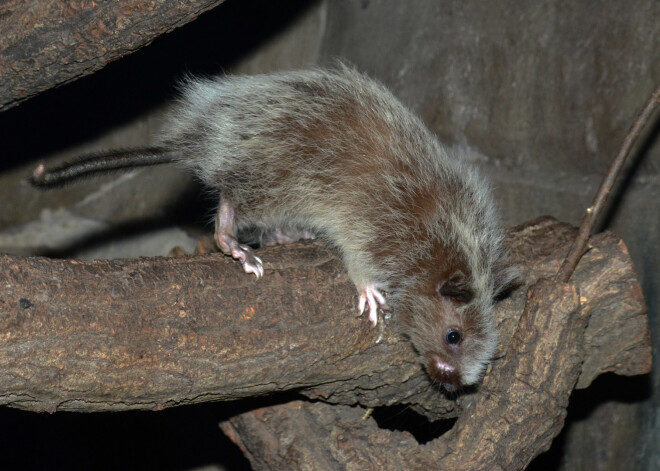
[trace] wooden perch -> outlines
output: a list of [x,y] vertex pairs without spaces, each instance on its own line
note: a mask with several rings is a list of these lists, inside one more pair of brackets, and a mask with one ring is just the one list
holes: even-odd
[[66,83],[99,70],[108,63],[126,55],[153,41],[159,35],[173,30],[194,19],[202,13],[220,4],[224,0],[195,0],[184,2],[177,0],[160,0],[149,2],[126,0],[107,2],[48,0],[5,1],[0,6],[0,111],[10,108],[24,100],[50,88]]
[[[522,267],[521,286],[497,306],[502,352],[480,389],[453,402],[431,387],[407,341],[398,335],[391,319],[374,330],[366,320],[355,317],[356,293],[339,260],[319,243],[272,247],[259,251],[266,262],[266,277],[258,282],[244,273],[236,262],[222,255],[87,262],[0,256],[0,268],[5,275],[0,286],[0,403],[35,411],[157,409],[185,403],[232,399],[294,389],[309,397],[342,404],[337,406],[299,401],[246,412],[220,424],[223,430],[243,450],[255,469],[415,469],[522,469],[549,445],[562,426],[572,388],[584,387],[605,370],[627,375],[648,373],[651,360],[649,334],[641,292],[624,243],[611,233],[595,235],[570,284],[540,280],[555,274],[575,234],[575,229],[546,217],[512,229],[508,239],[513,261]],[[373,419],[363,420],[356,402],[368,406],[406,404],[434,420],[461,415],[450,433],[421,446],[409,433],[379,429]]]
[[[159,409],[180,404],[234,399],[293,389],[330,402],[371,406],[404,402],[429,417],[454,417],[475,397],[474,393],[452,402],[431,387],[408,342],[397,334],[396,323],[390,319],[374,330],[366,319],[356,317],[357,294],[335,254],[318,243],[270,247],[259,251],[265,261],[266,275],[260,282],[242,272],[238,263],[220,254],[166,258],[86,262],[0,255],[0,403],[33,411]],[[649,371],[651,361],[648,326],[642,296],[625,245],[610,232],[592,237],[590,250],[578,266],[574,281],[579,288],[582,311],[592,318],[584,334],[584,357],[577,387],[584,387],[605,370],[631,376]],[[513,261],[522,265],[522,286],[498,305],[497,313],[503,356],[515,332],[525,303],[526,288],[541,277],[554,274],[576,231],[551,219],[541,219],[513,229],[509,238]]]
[[[527,290],[525,308],[519,320],[504,313],[504,321],[516,320],[515,332],[507,344],[508,354],[495,364],[491,373],[487,375],[477,395],[460,398],[465,410],[449,433],[422,446],[408,432],[381,430],[372,419],[365,420],[360,408],[297,401],[242,413],[220,424],[221,428],[240,448],[256,470],[274,470],[278,469],[331,471],[351,469],[370,470],[523,470],[538,455],[549,448],[552,440],[562,428],[570,395],[579,377],[583,387],[601,371],[610,369],[623,374],[620,363],[611,363],[617,352],[630,354],[638,372],[650,370],[648,331],[638,309],[644,307],[638,287],[633,280],[622,292],[613,287],[624,279],[612,275],[629,271],[619,264],[627,259],[624,245],[610,234],[602,234],[591,239],[591,249],[582,260],[574,277],[580,286],[540,279]],[[525,284],[542,272],[553,273],[549,265],[557,266],[562,258],[552,248],[562,245],[560,252],[565,253],[567,228],[546,218],[511,230],[510,238],[515,257],[524,267]],[[639,340],[626,346],[616,341],[617,332],[627,336],[629,328],[634,330]],[[625,317],[631,324],[621,325],[609,315],[628,310],[632,299],[635,306]],[[624,298],[628,299],[605,316],[605,309]],[[516,296],[526,292],[518,289],[510,301],[517,305]],[[608,260],[614,264],[606,268],[602,263]],[[546,240],[538,237],[546,232]]]
[[[570,393],[579,374],[583,352],[583,338],[589,315],[580,309],[579,295],[574,285],[541,281],[530,289],[529,300],[509,349],[516,353],[507,356],[483,382],[482,391],[448,434],[421,447],[409,433],[379,429],[373,420],[362,420],[359,409],[306,403],[299,401],[244,413],[221,424],[222,429],[240,447],[256,469],[312,469],[323,471],[354,469],[367,470],[427,470],[431,469],[472,470],[522,470],[538,452],[546,449],[552,439],[561,429]],[[287,437],[284,446],[278,437]]]

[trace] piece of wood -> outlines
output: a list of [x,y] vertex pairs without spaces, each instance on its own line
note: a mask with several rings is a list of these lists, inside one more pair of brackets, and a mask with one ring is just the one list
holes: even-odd
[[579,375],[585,346],[583,339],[589,316],[581,307],[580,297],[574,285],[541,280],[527,292],[527,303],[509,348],[510,354],[495,366],[482,385],[480,393],[449,433],[422,446],[409,433],[379,429],[374,420],[360,418],[360,409],[307,403],[300,401],[246,412],[223,422],[220,427],[241,449],[256,470],[274,470],[278,469],[335,471],[351,469],[368,470],[426,470],[430,469],[473,470],[523,470],[535,456],[547,449],[562,427],[569,396]]
[[34,0],[12,0],[0,2],[0,111],[6,110],[43,91],[72,81],[97,71],[110,62],[120,58],[148,44],[160,35],[188,23],[204,12],[220,4],[224,0],[195,0],[183,2],[176,0],[155,0],[146,2],[137,0],[101,1]]
[[[371,406],[396,403],[409,404],[414,410],[432,417],[456,417],[475,397],[470,393],[455,401],[445,398],[431,387],[408,341],[399,335],[393,318],[372,329],[366,319],[356,317],[357,294],[335,254],[318,242],[260,249],[267,273],[260,282],[243,273],[238,263],[220,254],[179,257],[87,262],[0,255],[0,403],[35,411],[93,411],[160,408],[189,403],[234,399],[293,389],[330,402]],[[574,281],[580,290],[583,310],[593,317],[585,333],[585,362],[579,381],[583,387],[604,371],[631,375],[649,372],[651,357],[645,308],[630,260],[621,241],[610,232],[592,237],[592,247],[578,267]],[[503,354],[505,354],[526,301],[526,289],[540,277],[553,275],[567,250],[575,229],[550,219],[541,219],[513,229],[509,237],[513,259],[522,264],[522,286],[496,308]]]

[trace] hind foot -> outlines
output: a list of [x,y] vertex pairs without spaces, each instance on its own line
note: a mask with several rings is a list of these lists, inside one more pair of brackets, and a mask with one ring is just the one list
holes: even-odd
[[241,262],[245,272],[255,274],[259,280],[264,274],[263,263],[259,257],[253,254],[252,250],[247,245],[240,245],[236,237],[236,227],[234,207],[230,200],[221,198],[217,212],[215,224],[215,241],[222,252],[233,257]]

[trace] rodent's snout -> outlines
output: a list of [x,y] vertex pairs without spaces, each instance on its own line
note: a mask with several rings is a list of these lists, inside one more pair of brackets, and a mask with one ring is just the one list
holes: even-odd
[[453,392],[461,386],[460,374],[456,367],[449,362],[440,354],[436,352],[428,352],[425,354],[426,360],[425,365],[430,376],[444,387],[447,392]]

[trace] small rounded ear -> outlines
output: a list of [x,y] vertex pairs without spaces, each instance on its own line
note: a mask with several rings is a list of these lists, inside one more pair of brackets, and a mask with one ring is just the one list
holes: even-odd
[[461,303],[468,303],[473,299],[474,295],[467,282],[466,276],[461,272],[457,272],[446,280],[442,280],[437,284],[436,289],[437,293],[442,296]]

